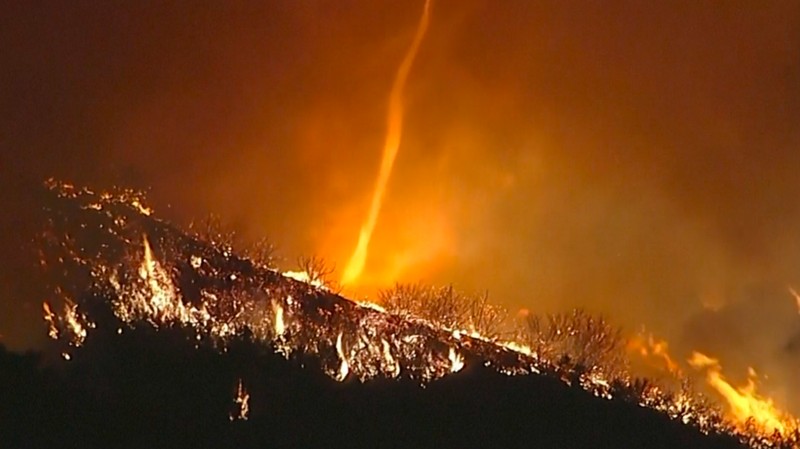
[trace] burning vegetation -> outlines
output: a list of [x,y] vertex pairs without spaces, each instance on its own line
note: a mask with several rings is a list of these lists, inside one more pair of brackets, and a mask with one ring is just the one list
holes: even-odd
[[[705,373],[708,384],[727,400],[722,409],[696,390],[670,354],[665,342],[639,336],[628,338],[611,323],[582,311],[512,319],[506,311],[490,302],[487,294],[465,296],[454,289],[401,284],[378,294],[378,304],[348,300],[326,281],[330,272],[319,259],[305,259],[301,271],[282,273],[274,267],[271,247],[265,243],[239,257],[228,238],[202,228],[185,232],[155,217],[139,193],[126,190],[101,193],[51,180],[48,185],[48,224],[42,240],[41,264],[53,277],[57,301],[42,304],[49,336],[59,343],[64,358],[69,361],[93,335],[120,334],[136,329],[181,332],[194,347],[225,352],[233,342],[246,339],[287,359],[312,358],[329,377],[339,382],[390,379],[410,381],[422,386],[477,365],[509,376],[538,376],[557,379],[602,398],[649,408],[706,434],[732,436],[750,447],[797,447],[800,440],[797,420],[757,393],[755,381],[736,389],[724,379],[720,362],[697,352],[689,362],[692,367]],[[231,421],[245,421],[258,405],[258,396],[247,388],[248,380],[240,377],[234,388]],[[645,379],[632,375],[631,361],[649,361],[666,375],[662,378]]]

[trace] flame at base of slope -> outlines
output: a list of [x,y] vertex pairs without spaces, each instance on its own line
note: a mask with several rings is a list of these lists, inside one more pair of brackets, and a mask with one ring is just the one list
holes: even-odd
[[[706,383],[724,399],[727,410],[725,414],[728,421],[740,431],[758,438],[768,438],[776,433],[787,437],[796,435],[800,426],[800,421],[789,413],[779,409],[771,398],[763,397],[758,393],[755,378],[757,373],[750,367],[748,382],[745,386],[735,387],[724,378],[721,365],[718,360],[695,351],[687,362],[693,369],[706,371]],[[649,366],[668,374],[670,378],[683,382],[688,381],[676,360],[669,354],[667,341],[655,339],[652,335],[640,335],[635,336],[628,341],[627,350],[640,356]]]
[[[540,374],[554,376],[606,399],[619,398],[661,411],[669,417],[694,426],[706,433],[730,433],[754,447],[777,447],[775,437],[760,436],[722,420],[715,409],[707,407],[688,389],[675,394],[651,383],[641,382],[626,374],[611,375],[598,366],[568,367],[543,358],[523,344],[494,342],[468,330],[442,328],[422,319],[389,313],[375,305],[355,303],[322,288],[287,277],[274,270],[235,255],[231,249],[185,233],[143,211],[140,199],[134,205],[128,196],[104,193],[100,195],[64,184],[51,185],[56,202],[44,241],[51,267],[70,279],[57,291],[65,305],[63,314],[57,315],[49,303],[42,306],[51,337],[67,343],[65,358],[95,332],[122,332],[125,327],[179,328],[185,330],[196,345],[211,345],[225,351],[226,344],[243,336],[270,346],[288,359],[296,354],[316,355],[324,372],[337,381],[353,378],[362,381],[379,377],[408,379],[423,384],[461,371],[476,362],[508,375]],[[118,322],[95,323],[88,311],[107,306]],[[240,411],[249,406],[246,390],[236,391]]]
[[725,399],[731,416],[741,430],[745,430],[749,427],[754,427],[760,434],[769,435],[776,432],[782,435],[788,435],[798,430],[798,423],[796,419],[786,412],[779,409],[770,398],[763,397],[758,393],[755,380],[755,372],[751,367],[747,384],[736,388],[728,382],[722,374],[722,368],[719,361],[699,352],[694,352],[689,360],[690,365],[695,368],[706,371],[706,379],[709,385],[713,388]]

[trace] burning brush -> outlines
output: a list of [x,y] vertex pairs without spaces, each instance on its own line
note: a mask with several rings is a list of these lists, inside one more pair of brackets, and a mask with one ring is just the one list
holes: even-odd
[[[68,361],[95,332],[123,333],[132,328],[180,329],[196,347],[205,346],[224,351],[233,340],[247,338],[288,358],[313,356],[328,376],[338,381],[354,379],[364,382],[377,378],[406,379],[423,385],[480,364],[510,376],[541,375],[556,377],[602,398],[629,401],[654,409],[706,433],[731,434],[753,447],[792,447],[800,441],[793,417],[781,417],[780,427],[737,426],[685,384],[676,394],[656,383],[632,377],[622,363],[599,355],[617,352],[621,338],[605,322],[581,313],[551,317],[545,322],[531,317],[525,343],[501,342],[496,328],[498,309],[488,304],[485,296],[471,299],[469,319],[424,314],[424,302],[407,300],[426,296],[442,302],[442,309],[450,312],[453,290],[426,290],[412,296],[414,289],[399,287],[382,295],[385,307],[346,300],[307,273],[280,273],[267,260],[237,256],[230,245],[183,232],[172,225],[156,218],[139,193],[127,190],[100,193],[51,180],[47,185],[49,196],[47,228],[43,236],[42,265],[55,276],[55,289],[61,306],[44,302],[43,309],[50,337],[63,344],[63,357]],[[240,379],[235,391],[232,420],[247,419],[253,400]],[[649,349],[663,359],[665,347]]]

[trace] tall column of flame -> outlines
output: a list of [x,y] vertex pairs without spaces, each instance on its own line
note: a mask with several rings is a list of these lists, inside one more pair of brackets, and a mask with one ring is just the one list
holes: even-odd
[[361,228],[357,245],[344,271],[341,283],[346,285],[357,279],[362,273],[366,260],[370,242],[382,204],[388,182],[399,147],[402,130],[403,118],[403,107],[402,100],[403,92],[406,81],[419,47],[427,30],[429,20],[430,0],[426,0],[421,18],[414,39],[396,73],[389,97],[387,119],[387,128],[380,168],[368,215]]

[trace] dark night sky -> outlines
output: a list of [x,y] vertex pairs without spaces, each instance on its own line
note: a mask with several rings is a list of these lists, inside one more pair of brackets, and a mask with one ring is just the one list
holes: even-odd
[[[800,281],[800,1],[620,1],[434,0],[432,22],[406,88],[406,129],[368,265],[372,287],[394,280],[452,282],[467,290],[488,289],[497,301],[514,310],[546,311],[581,306],[606,314],[632,329],[644,325],[671,340],[676,348],[703,347],[736,364],[756,364],[778,377],[798,374],[798,356],[785,348],[790,336],[798,332],[798,313],[786,287]],[[156,213],[183,224],[213,212],[248,239],[269,236],[288,259],[314,252],[342,266],[354,244],[380,159],[387,91],[395,69],[412,36],[421,1],[283,0],[242,2],[9,1],[0,6],[0,202],[3,257],[0,268],[0,341],[17,349],[39,344],[45,332],[38,313],[43,296],[19,237],[37,225],[31,207],[34,187],[50,176],[94,186],[124,185],[148,190]]]

